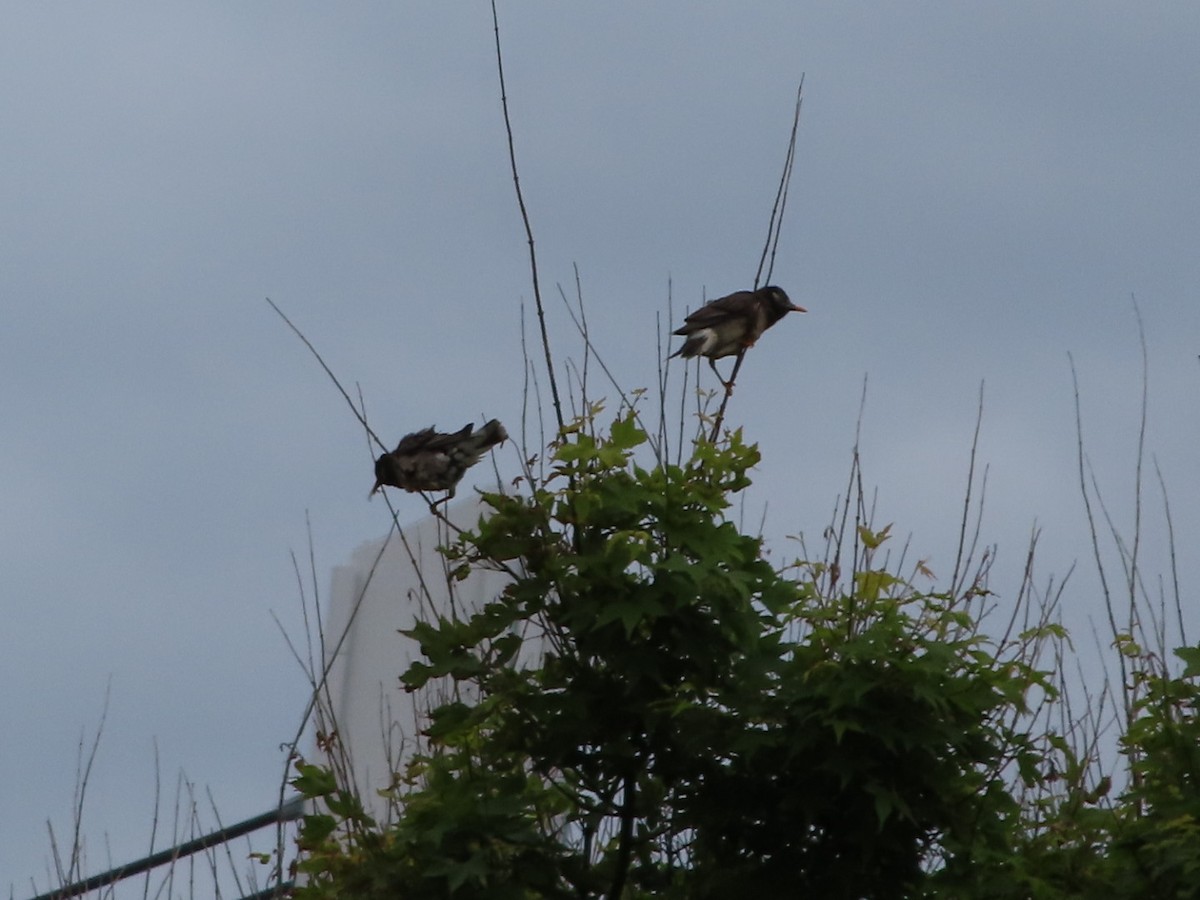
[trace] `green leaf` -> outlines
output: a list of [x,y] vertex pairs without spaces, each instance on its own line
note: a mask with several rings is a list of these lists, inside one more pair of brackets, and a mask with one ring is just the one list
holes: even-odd
[[892,525],[888,524],[880,532],[873,532],[865,526],[858,526],[858,534],[864,545],[871,550],[877,549],[881,544],[889,538]]
[[596,458],[597,452],[595,439],[588,434],[579,433],[575,441],[563,444],[554,452],[554,458],[562,462],[575,462],[588,461]]
[[636,423],[634,414],[630,412],[625,418],[614,421],[610,433],[610,440],[613,445],[622,450],[629,450],[644,443],[647,439],[646,435]]
[[893,587],[904,584],[903,580],[883,570],[870,570],[855,573],[856,596],[860,599],[870,601],[878,600],[889,590]]
[[338,826],[338,820],[333,816],[325,814],[310,814],[303,817],[303,824],[297,842],[301,850],[315,850],[321,847]]
[[322,798],[334,792],[337,788],[335,776],[332,771],[319,766],[301,761],[296,764],[297,775],[293,779],[291,783],[303,796],[312,799]]
[[1175,655],[1179,657],[1186,665],[1181,677],[1188,678],[1200,676],[1200,646],[1195,647],[1181,647],[1174,650]]

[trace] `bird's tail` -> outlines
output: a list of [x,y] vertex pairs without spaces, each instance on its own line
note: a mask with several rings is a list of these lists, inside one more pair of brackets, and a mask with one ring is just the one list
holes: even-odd
[[669,358],[680,357],[686,359],[693,358],[701,353],[704,345],[704,337],[690,336],[688,338],[680,348],[669,356]]
[[508,435],[503,425],[496,419],[492,419],[471,435],[470,440],[473,447],[476,451],[481,453],[494,446],[501,444],[508,439]]

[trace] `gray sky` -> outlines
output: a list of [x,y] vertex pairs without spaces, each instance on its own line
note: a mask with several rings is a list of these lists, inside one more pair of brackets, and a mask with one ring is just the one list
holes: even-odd
[[[8,688],[0,705],[0,887],[45,886],[46,819],[68,828],[78,743],[112,694],[83,822],[94,866],[143,854],[153,808],[155,741],[167,792],[179,771],[213,795],[226,823],[270,807],[306,687],[270,615],[298,634],[301,607],[289,552],[305,557],[310,516],[319,591],[327,590],[329,568],[389,525],[385,504],[365,500],[373,476],[362,434],[333,386],[263,301],[279,302],[348,385],[361,384],[374,427],[388,442],[417,427],[519,419],[522,377],[518,308],[530,295],[524,242],[509,177],[487,6],[478,3],[9,4],[0,33],[0,403],[6,434],[0,446],[0,668]],[[786,554],[785,533],[818,535],[846,478],[863,376],[870,379],[862,437],[866,481],[878,487],[878,511],[940,575],[949,575],[980,381],[987,382],[980,456],[990,469],[983,538],[1001,552],[992,589],[1011,599],[1033,524],[1043,528],[1042,578],[1079,566],[1063,601],[1073,622],[1100,615],[1077,479],[1069,351],[1079,369],[1087,447],[1120,527],[1130,526],[1141,367],[1132,296],[1143,314],[1151,360],[1148,441],[1170,489],[1184,590],[1194,592],[1200,352],[1200,8],[1191,3],[657,4],[502,3],[500,14],[519,163],[548,295],[579,266],[594,340],[627,387],[653,384],[656,324],[671,282],[676,310],[751,284],[786,143],[796,81],[806,73],[804,108],[791,198],[774,279],[811,312],[782,321],[748,357],[729,414],[765,452],[747,507]],[[1160,506],[1151,490],[1146,509],[1149,572],[1165,572]],[[550,303],[551,330],[564,354],[578,350],[566,313]],[[399,497],[402,516],[420,516],[419,497]],[[499,462],[516,472],[511,444]]]

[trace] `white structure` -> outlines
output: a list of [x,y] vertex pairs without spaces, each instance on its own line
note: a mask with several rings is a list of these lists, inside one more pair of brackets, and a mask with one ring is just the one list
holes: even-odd
[[[338,766],[339,756],[369,812],[379,821],[389,821],[389,804],[377,792],[387,787],[414,747],[431,697],[429,692],[406,693],[398,678],[419,655],[417,644],[398,631],[410,629],[416,621],[476,608],[494,598],[505,586],[507,575],[479,571],[448,588],[447,562],[436,549],[450,542],[453,533],[440,519],[430,516],[382,540],[371,541],[356,549],[349,563],[333,569],[329,611],[324,624],[324,653],[330,674],[318,708],[318,726],[325,734],[336,729],[338,737],[331,762]],[[459,528],[473,528],[488,509],[476,496],[451,505],[445,514]],[[447,690],[444,682],[435,689]]]

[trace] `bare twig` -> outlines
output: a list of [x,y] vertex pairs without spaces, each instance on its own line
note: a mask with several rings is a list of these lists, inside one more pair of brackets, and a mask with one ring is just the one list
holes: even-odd
[[1142,389],[1135,469],[1134,521],[1132,546],[1128,576],[1129,608],[1128,614],[1129,630],[1132,632],[1136,616],[1136,600],[1138,573],[1139,552],[1141,540],[1141,526],[1143,469],[1148,410],[1148,391],[1149,371],[1148,354],[1143,320],[1135,298],[1131,298],[1138,329],[1139,344],[1142,358]]
[[[981,380],[976,419],[969,458],[968,475],[960,524],[958,543],[953,573],[950,582],[952,595],[956,595],[961,591],[960,574],[969,567],[977,544],[980,531],[980,520],[977,518],[970,549],[966,550],[966,536],[975,476],[975,468],[984,404],[984,384]],[[980,513],[983,508],[980,502]]]
[[1175,535],[1167,490],[1161,470],[1155,460],[1155,470],[1162,495],[1167,532],[1174,603],[1176,612],[1180,644],[1188,645],[1182,612],[1182,603],[1178,572]]
[[530,484],[534,483],[533,461],[538,463],[538,480],[545,477],[545,457],[543,453],[537,453],[535,458],[529,451],[529,400],[531,389],[534,397],[538,429],[538,448],[546,446],[545,428],[540,388],[534,367],[529,357],[525,319],[525,307],[523,303],[520,308],[521,340],[524,385],[522,395],[521,438],[521,464],[523,472]]
[[[152,855],[155,851],[155,844],[159,822],[161,799],[161,774],[159,749],[156,737],[153,741],[155,775],[154,798],[154,810],[151,827],[150,840],[147,855]],[[143,900],[147,900],[150,883],[148,872],[143,882]]]
[[[588,405],[588,394],[587,390],[590,359],[593,351],[590,339],[585,306],[582,294],[582,287],[578,263],[573,263],[576,299],[578,310],[580,331],[585,336],[584,349],[584,358],[581,376],[581,394],[584,406]],[[610,374],[605,366],[606,373],[611,380],[615,381]],[[560,284],[559,289],[561,295],[563,292]],[[568,303],[566,308],[571,309]]]
[[[1072,355],[1068,353],[1073,385],[1077,440],[1077,459],[1079,480],[1093,552],[1111,634],[1115,640],[1120,633],[1116,620],[1112,594],[1108,584],[1105,566],[1101,552],[1095,514],[1093,510],[1086,475],[1086,458],[1083,447],[1081,401],[1077,373]],[[1131,703],[1128,670],[1125,654],[1118,652],[1117,657],[1120,669],[1120,682],[1123,700],[1123,709],[1127,721],[1131,711]]]
[[[754,290],[759,287],[764,265],[768,265],[766,277],[769,282],[773,270],[793,167],[802,102],[803,80],[802,75],[797,91],[792,124],[785,161],[770,214],[768,232],[754,281]],[[745,356],[744,348],[738,354],[733,370],[726,384],[726,389],[711,428],[709,439],[713,443],[718,439],[724,420],[727,405]]]
[[540,286],[533,233],[520,184],[516,160],[513,135],[508,107],[496,5],[494,0],[491,4],[495,37],[496,59],[512,177],[525,230],[529,249],[531,275],[535,302],[556,417],[560,431],[565,425],[546,325],[544,309],[540,292]]
[[738,354],[715,418],[713,422],[709,439],[710,443],[715,443],[719,436],[720,430],[723,424],[727,405],[733,391],[733,387],[745,356],[745,347]]
[[576,285],[580,310],[580,316],[575,315],[561,285],[558,285],[559,294],[570,317],[584,343],[585,348],[585,368],[580,374],[581,391],[584,391],[582,412],[586,413],[589,404],[585,389],[587,376],[586,367],[586,360],[593,356],[603,372],[619,395],[622,405],[632,411],[638,424],[646,434],[648,442],[657,459],[662,460],[661,446],[647,426],[637,408],[636,397],[627,394],[592,343],[585,318],[582,313],[583,305],[581,290],[577,279]]
[[67,882],[74,881],[82,872],[81,845],[81,833],[85,796],[107,716],[111,694],[111,677],[105,689],[105,695],[99,723],[85,762],[83,760],[83,741],[81,737],[79,748],[80,760],[79,776],[75,796],[72,848],[71,856],[67,872]]
[[[281,808],[285,802],[293,764],[298,757],[298,747],[308,727],[311,718],[319,706],[322,692],[328,690],[328,678],[343,645],[346,641],[390,540],[390,531],[372,562],[354,603],[344,629],[327,657],[323,659],[319,676],[315,669],[307,672],[312,692],[293,737],[286,745],[287,751],[284,772],[279,789],[278,803]],[[283,862],[285,846],[284,824],[282,820],[277,826],[276,841],[277,856],[275,877],[280,883],[283,879]],[[314,595],[314,606],[318,623],[320,624],[319,599]],[[322,630],[320,637],[320,646],[325,648],[325,638]],[[293,555],[293,561],[298,581],[301,577]],[[314,579],[314,592],[318,589]],[[312,551],[310,533],[310,556]]]
[[803,74],[797,89],[792,127],[783,171],[769,220],[768,235],[754,280],[754,289],[759,287],[763,266],[769,255],[770,261],[767,269],[766,282],[770,282],[783,218],[795,155],[795,150],[802,103]]
[[345,389],[310,341],[306,337],[270,298],[266,298],[268,303],[305,345],[309,349],[345,399],[362,426],[383,452],[389,452],[387,448],[370,427],[368,423],[354,403]]

